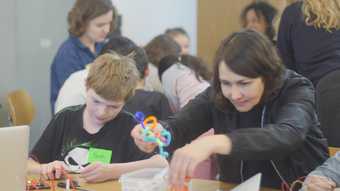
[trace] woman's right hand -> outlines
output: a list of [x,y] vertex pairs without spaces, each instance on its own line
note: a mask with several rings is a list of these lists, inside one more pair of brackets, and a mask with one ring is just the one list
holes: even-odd
[[150,153],[154,151],[157,146],[157,144],[155,143],[145,142],[142,134],[143,128],[140,124],[139,124],[135,126],[131,132],[131,136],[133,137],[135,143],[139,149],[145,152]]

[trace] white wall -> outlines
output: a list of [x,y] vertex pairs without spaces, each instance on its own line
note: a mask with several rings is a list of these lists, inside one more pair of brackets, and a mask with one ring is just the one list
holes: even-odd
[[[35,119],[31,125],[30,132],[30,146],[32,147],[38,139],[50,120],[51,116],[49,100],[50,80],[50,66],[58,48],[62,42],[67,38],[67,27],[66,16],[75,1],[71,0],[61,0],[55,1],[37,0],[31,1],[19,0],[15,0],[16,5],[14,11],[12,12],[15,26],[15,56],[14,71],[5,70],[9,75],[14,76],[16,81],[15,85],[10,84],[10,89],[24,89],[28,91],[32,97],[37,112]],[[5,5],[1,10],[6,9]],[[9,2],[14,0],[5,0]]]
[[191,39],[191,53],[196,54],[197,50],[197,43],[196,39],[197,33],[196,27],[197,23],[197,5],[196,0],[144,0],[140,1],[132,0],[112,0],[118,11],[122,16],[122,31],[123,35],[128,37],[140,45],[144,45],[154,37],[159,34],[164,32],[167,28],[180,26],[184,28],[188,32]]
[[3,44],[0,47],[0,54],[1,60],[0,67],[1,65],[0,74],[1,78],[0,83],[0,104],[2,105],[0,108],[0,127],[8,125],[8,117],[6,100],[5,98],[7,94],[12,88],[14,86],[16,86],[16,66],[15,51],[16,47],[15,30],[16,29],[15,24],[15,14],[12,13],[15,12],[16,2],[12,0],[7,0],[3,1],[0,1],[0,22],[2,25],[0,28],[0,42]]

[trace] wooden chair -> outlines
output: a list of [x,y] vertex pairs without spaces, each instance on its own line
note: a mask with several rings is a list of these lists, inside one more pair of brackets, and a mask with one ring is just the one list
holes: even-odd
[[328,147],[330,156],[334,156],[336,152],[339,152],[340,151],[340,147]]
[[7,100],[9,107],[9,111],[10,119],[12,123],[12,125],[30,125],[32,122],[35,116],[36,111],[31,97],[27,91],[23,90],[17,90],[10,92],[7,96]]

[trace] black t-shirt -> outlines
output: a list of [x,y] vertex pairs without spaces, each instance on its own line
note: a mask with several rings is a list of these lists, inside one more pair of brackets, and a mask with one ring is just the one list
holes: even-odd
[[75,106],[69,107],[56,114],[51,121],[34,147],[31,152],[31,157],[41,163],[48,163],[57,160],[64,161],[68,164],[65,160],[66,159],[72,166],[74,161],[78,164],[85,165],[87,162],[87,156],[89,148],[106,149],[104,150],[112,151],[111,163],[124,163],[148,158],[152,155],[144,153],[137,148],[132,139],[130,132],[136,123],[132,117],[122,111],[112,120],[106,123],[97,133],[93,134],[88,133],[83,127],[83,114],[85,106],[82,106]]
[[139,89],[135,91],[135,95],[128,100],[125,106],[125,110],[126,110],[134,114],[135,112],[139,111],[144,112],[145,116],[154,115],[157,119],[162,120],[164,120],[168,118],[172,113],[168,100],[162,93],[149,91],[141,90]]
[[[221,154],[219,159],[221,166],[221,170],[230,173],[221,173],[221,180],[228,180],[234,182],[241,183],[241,170],[242,168],[243,182],[258,173],[262,173],[262,181],[261,185],[272,187],[276,187],[281,184],[281,180],[274,170],[272,165],[269,160],[241,160],[233,158],[235,157],[229,155],[225,156]],[[261,122],[263,106],[262,104],[256,106],[248,112],[239,112],[235,111],[236,119],[236,126],[229,129],[233,130],[251,128],[261,128]],[[226,161],[228,164],[227,166],[225,165]],[[253,145],[256,145],[255,141]],[[240,166],[243,165],[243,167]]]
[[[243,160],[243,176],[244,180],[246,180],[258,173],[262,173],[262,181],[261,185],[265,185],[267,186],[274,187],[281,184],[281,182],[280,178],[276,173],[274,169],[274,168],[269,160]],[[238,126],[241,128],[261,128],[261,122],[263,107],[261,104],[256,106],[250,111],[248,112],[239,112],[238,115]],[[254,144],[256,144],[255,141]]]

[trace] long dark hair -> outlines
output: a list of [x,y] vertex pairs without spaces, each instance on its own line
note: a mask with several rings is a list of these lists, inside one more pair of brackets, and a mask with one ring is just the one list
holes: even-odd
[[215,57],[213,72],[213,84],[212,86],[214,90],[213,98],[216,104],[222,108],[231,104],[228,99],[224,97],[221,88],[219,73],[219,64],[226,64],[228,68],[237,74],[251,78],[256,78],[261,77],[264,83],[264,93],[261,100],[264,101],[279,87],[282,82],[284,70],[284,67],[275,47],[263,34],[250,30],[245,30],[240,32],[234,33],[222,41],[219,47]]

